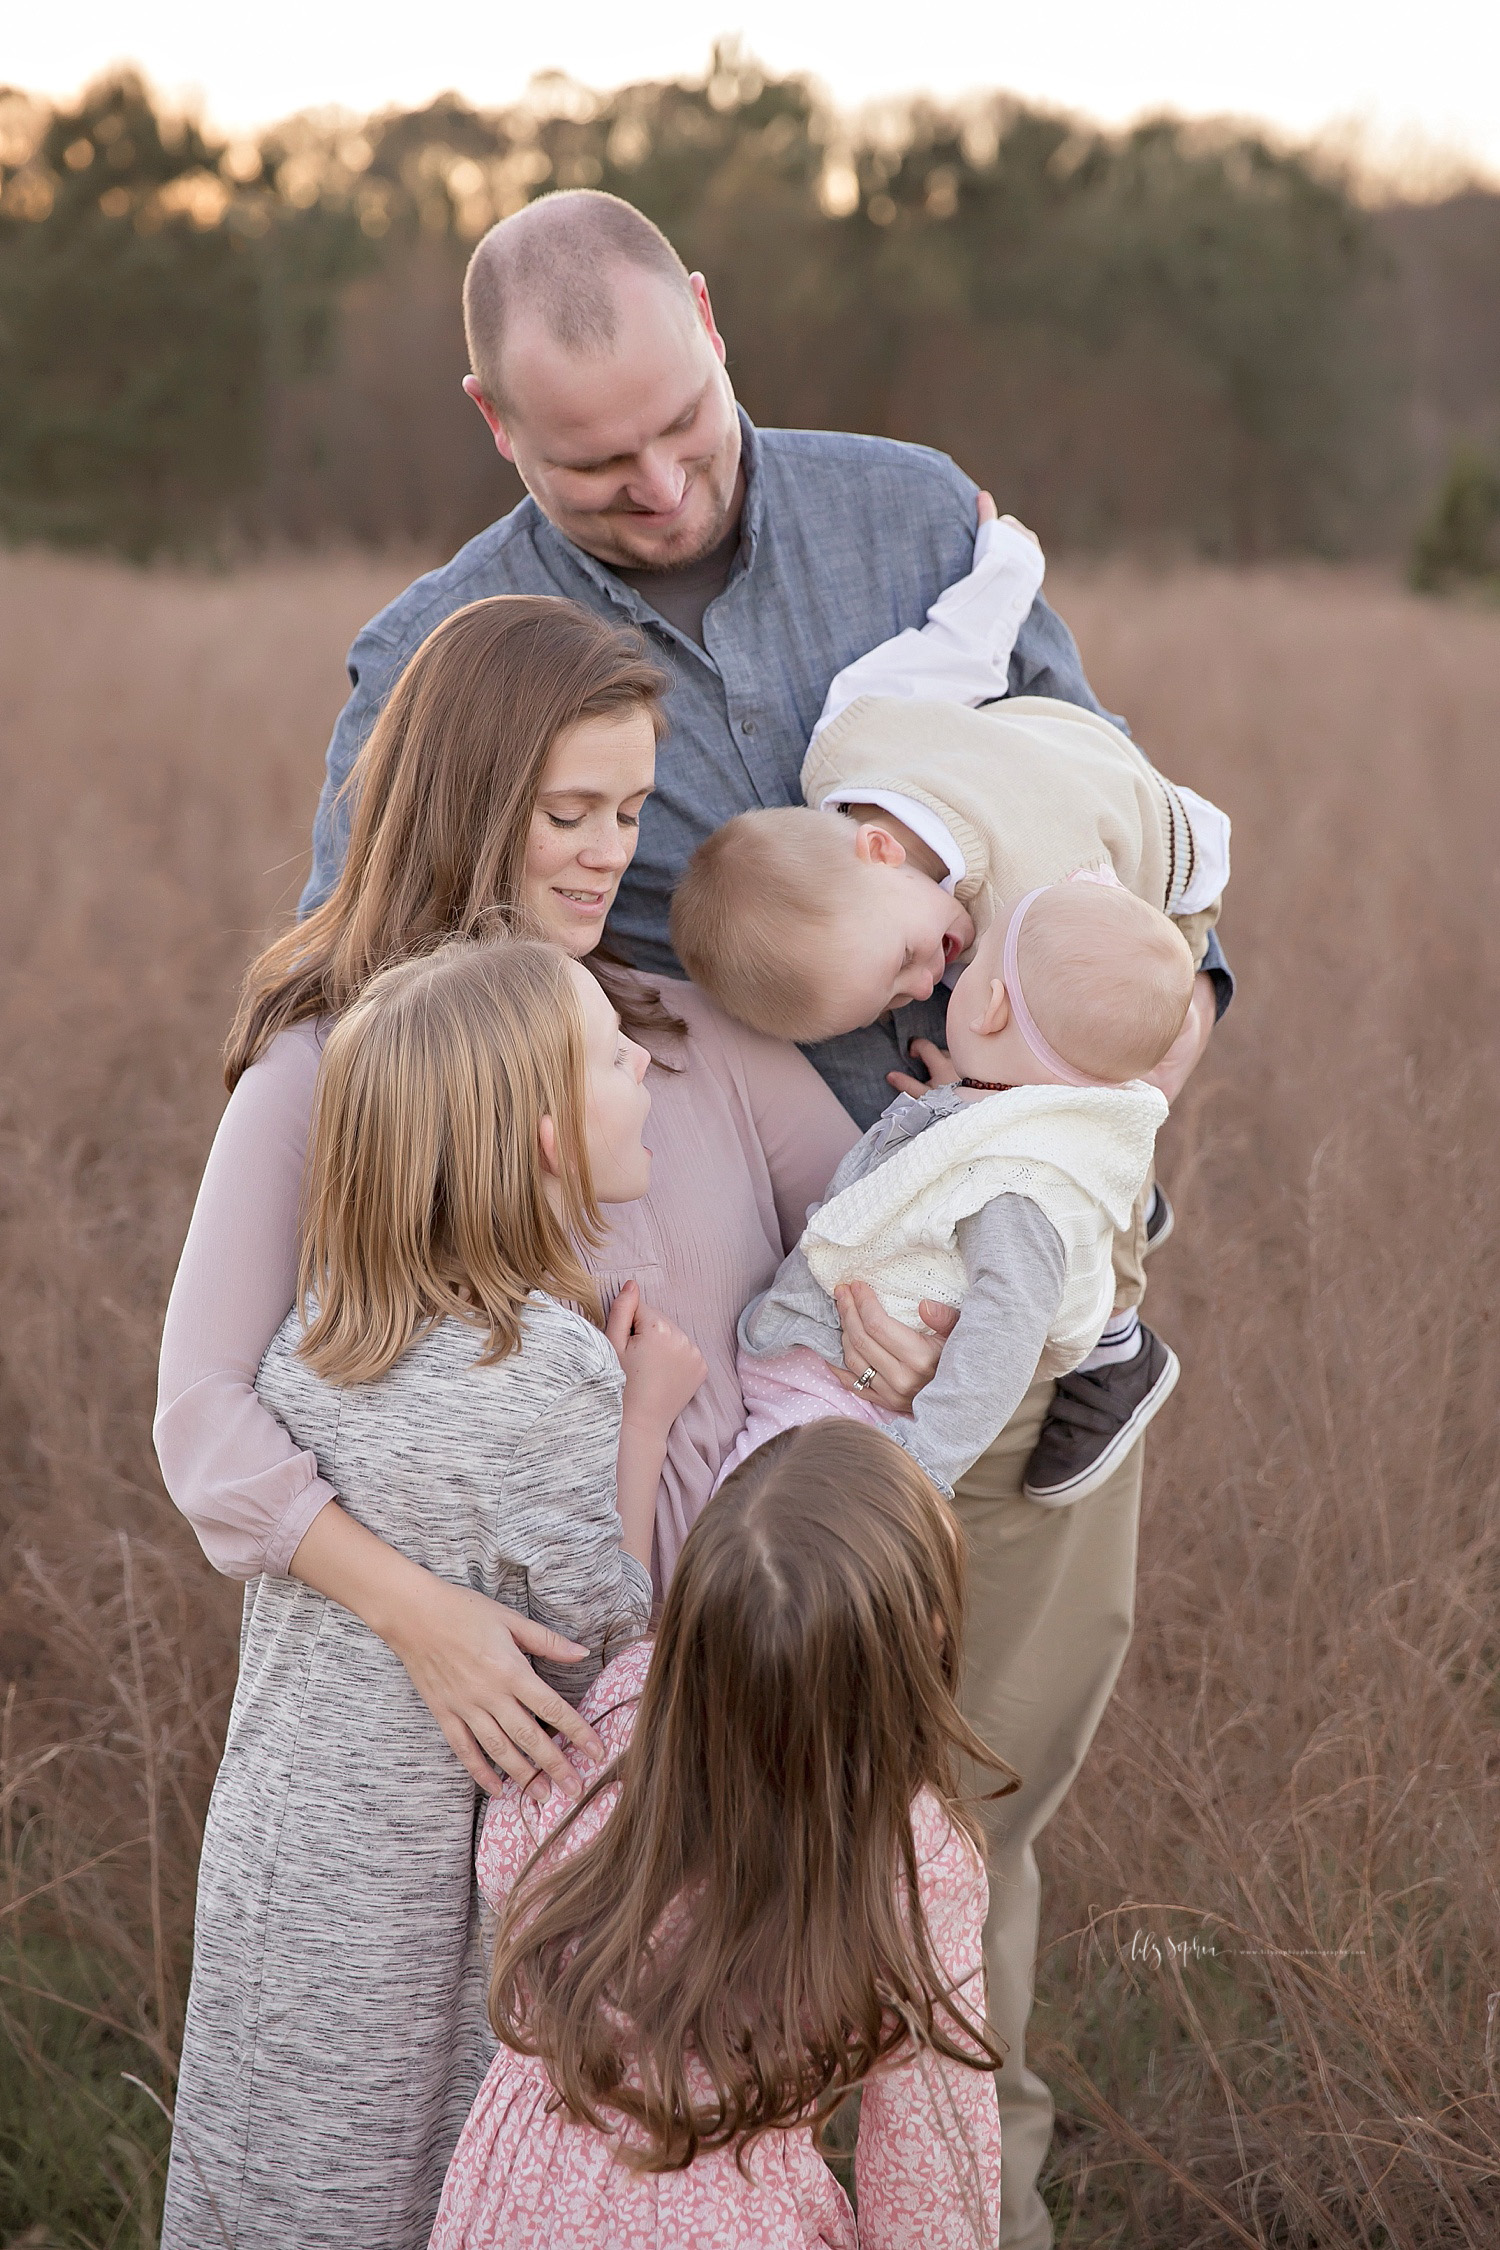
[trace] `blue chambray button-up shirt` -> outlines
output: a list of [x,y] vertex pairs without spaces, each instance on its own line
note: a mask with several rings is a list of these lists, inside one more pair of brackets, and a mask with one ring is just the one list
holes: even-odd
[[[347,810],[337,793],[400,672],[425,636],[450,614],[474,600],[501,594],[555,594],[641,626],[670,679],[654,794],[644,807],[637,853],[623,880],[609,928],[624,955],[646,971],[682,975],[669,943],[669,903],[675,880],[698,843],[738,811],[800,802],[798,773],[831,678],[857,656],[908,627],[919,627],[936,595],[971,567],[977,487],[949,458],[929,449],[871,437],[809,431],[758,431],[741,411],[746,489],[739,550],[725,588],[704,613],[702,647],[655,613],[641,594],[563,536],[530,497],[463,547],[448,564],[416,581],[361,631],[347,659],[353,691],[334,729],[314,832],[314,861],[301,910],[320,904],[337,879],[347,844]],[[903,1064],[913,1035],[941,1039],[947,994],[807,1052],[862,1128],[891,1100],[884,1073]],[[1050,696],[1099,711],[1070,631],[1039,596],[1023,626],[1008,670],[1010,693]],[[1213,940],[1206,966],[1226,1003],[1231,985]]]

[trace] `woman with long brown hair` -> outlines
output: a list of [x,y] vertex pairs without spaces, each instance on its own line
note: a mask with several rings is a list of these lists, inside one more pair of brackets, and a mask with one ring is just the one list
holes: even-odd
[[[517,913],[599,977],[629,1032],[651,1050],[653,1182],[643,1202],[617,1210],[590,1260],[605,1303],[646,1297],[702,1347],[709,1376],[673,1431],[658,1498],[655,1567],[663,1580],[744,1416],[734,1365],[735,1326],[743,1305],[767,1283],[857,1129],[797,1050],[734,1025],[686,984],[655,985],[593,960],[652,785],[662,683],[639,635],[555,598],[512,596],[477,602],[442,622],[412,658],[350,773],[348,858],[335,892],[253,964],[226,1055],[231,1094],[206,1170],[165,1321],[156,1438],[165,1480],[217,1568],[244,1579],[289,1573],[351,1610],[397,1653],[456,1754],[483,1788],[542,1769],[570,1790],[574,1773],[548,1729],[586,1746],[593,1737],[576,1712],[532,1671],[527,1655],[554,1661],[579,1654],[538,1622],[439,1579],[353,1519],[310,1450],[297,1447],[254,1395],[255,1372],[296,1291],[299,1193],[320,1050],[327,1029],[376,971],[443,938],[477,935]],[[877,1398],[899,1409],[931,1373],[936,1352],[913,1332],[879,1321],[850,1317],[853,1367],[878,1366]]]
[[853,2213],[816,2152],[816,2128],[854,2087],[864,2088],[856,2167],[863,2250],[989,2250],[998,2236],[1000,2143],[980,1948],[988,1891],[975,1831],[957,1796],[960,1761],[996,1768],[955,1705],[963,1606],[957,1523],[915,1463],[880,1431],[827,1421],[774,1437],[728,1480],[687,1538],[653,1648],[630,1649],[602,1674],[587,1703],[613,1760],[576,1807],[537,1803],[509,1784],[488,1811],[477,1857],[482,1890],[502,1918],[490,1986],[490,2017],[502,2044],[454,2152],[432,2250],[543,2250],[555,2243],[630,2243],[637,2250],[753,2242],[758,2250],[855,2249]]

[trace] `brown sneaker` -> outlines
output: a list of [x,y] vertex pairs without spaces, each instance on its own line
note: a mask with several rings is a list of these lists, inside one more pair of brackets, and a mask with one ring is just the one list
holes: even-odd
[[1177,1356],[1143,1323],[1141,1349],[1130,1359],[1087,1372],[1079,1370],[1060,1378],[1024,1477],[1023,1492],[1030,1499],[1048,1505],[1064,1505],[1088,1495],[1104,1484],[1173,1390],[1181,1370]]

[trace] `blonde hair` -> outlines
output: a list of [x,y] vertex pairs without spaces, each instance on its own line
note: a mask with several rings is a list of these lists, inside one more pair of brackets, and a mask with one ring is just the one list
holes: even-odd
[[692,979],[736,1019],[773,1036],[809,1041],[826,1035],[826,953],[837,931],[837,909],[857,873],[853,824],[837,813],[790,806],[737,814],[696,849],[672,896],[671,933],[675,951]]
[[[585,1035],[582,1011],[564,954],[543,942],[456,942],[381,972],[335,1024],[323,1049],[308,1158],[298,1302],[306,1330],[298,1352],[321,1378],[342,1386],[379,1380],[423,1330],[453,1317],[486,1331],[481,1364],[504,1360],[520,1342],[522,1307],[534,1289],[579,1303],[597,1320],[599,1298],[579,1251],[603,1238],[585,1140]],[[542,1165],[538,1129],[546,1115],[556,1132],[561,1210],[553,1210]]]
[[1045,1039],[1076,1069],[1113,1083],[1143,1076],[1160,1062],[1181,1030],[1192,995],[1194,970],[1191,952],[1181,933],[1165,914],[1123,887],[1087,882],[1052,884],[1031,906],[1020,928],[1017,957],[1025,1001]]

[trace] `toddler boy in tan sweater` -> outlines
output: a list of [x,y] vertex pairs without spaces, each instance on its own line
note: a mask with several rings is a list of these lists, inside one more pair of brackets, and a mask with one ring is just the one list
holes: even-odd
[[[990,505],[977,537],[974,571],[939,598],[924,628],[883,644],[835,678],[801,769],[804,805],[742,814],[711,836],[689,862],[673,902],[673,943],[686,968],[731,1014],[766,1032],[808,1043],[854,1029],[953,980],[999,918],[1001,927],[1026,893],[1098,869],[1171,918],[1201,965],[1228,871],[1229,821],[1205,799],[1164,779],[1120,729],[1081,707],[1040,698],[1004,699],[1010,649],[1043,575],[1044,561],[1032,536]],[[1062,1381],[1025,1479],[1030,1496],[1047,1500],[1078,1498],[1103,1482],[1169,1393],[1179,1372],[1175,1355],[1139,1321],[1145,1251],[1165,1236],[1168,1208],[1149,1183],[1115,1245],[1116,1308],[1092,1354]]]

